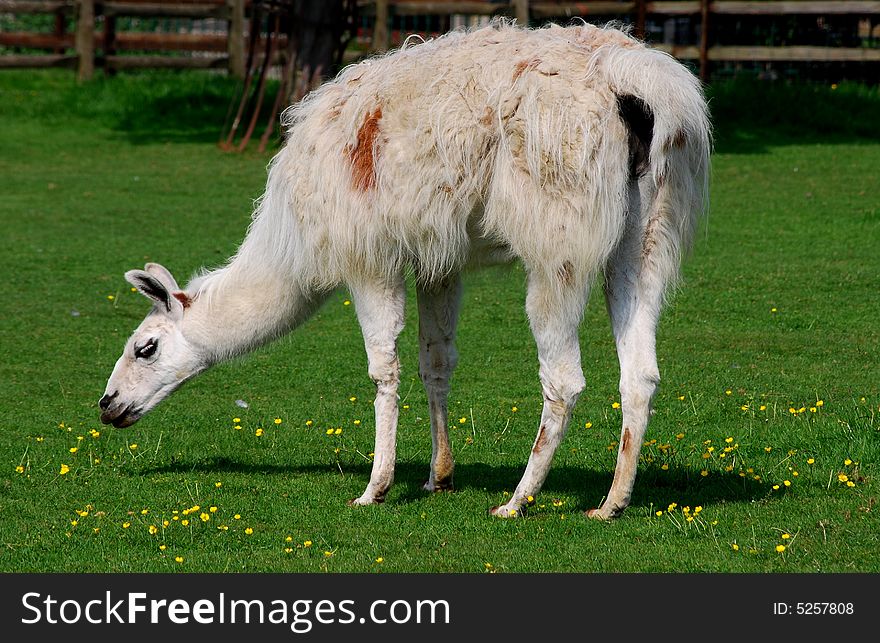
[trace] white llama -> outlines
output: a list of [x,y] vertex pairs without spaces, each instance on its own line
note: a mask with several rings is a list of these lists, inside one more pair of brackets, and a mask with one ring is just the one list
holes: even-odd
[[539,427],[524,475],[509,500],[491,511],[495,516],[515,516],[540,489],[584,384],[577,331],[592,283],[601,271],[619,359],[622,429],[613,483],[602,506],[586,513],[599,519],[618,516],[628,504],[659,375],[655,352],[655,332],[665,293],[675,279],[705,205],[710,148],[710,127],[699,81],[677,61],[614,29],[587,25],[527,30],[502,21],[472,32],[456,32],[352,66],[285,112],[286,143],[270,164],[267,186],[239,250],[224,267],[197,277],[183,290],[167,270],[155,263],[126,273],[126,279],[156,303],[132,336],[114,369],[100,404],[103,421],[122,428],[135,422],[188,379],[216,363],[241,354],[282,335],[304,322],[339,285],[350,288],[364,337],[370,376],[376,385],[374,462],[367,489],[351,504],[381,503],[393,481],[400,373],[396,342],[404,321],[405,273],[410,270],[417,280],[421,374],[429,403],[433,448],[427,490],[451,489],[454,463],[447,432],[447,393],[457,358],[454,343],[464,268],[519,259],[528,273],[526,308],[537,347],[544,403]]

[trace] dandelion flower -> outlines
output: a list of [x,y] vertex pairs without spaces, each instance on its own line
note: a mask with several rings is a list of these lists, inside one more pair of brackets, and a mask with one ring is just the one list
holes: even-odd
[[158,528],[154,525],[150,525],[148,529],[150,534],[153,535],[154,535],[158,532]]
[[661,465],[661,470],[663,470],[665,471],[669,469],[669,465],[666,463],[665,463]]
[[725,389],[725,394],[729,396],[732,395],[732,390],[728,389],[726,391]]
[[677,503],[675,503],[673,502],[668,505],[667,511],[671,512],[672,511],[677,507]]
[[348,399],[352,402],[354,402],[358,399],[354,396],[352,396]]
[[303,547],[308,548],[312,546],[313,544],[314,543],[310,540],[307,540],[303,542]]
[[222,482],[218,481],[216,482],[215,483],[215,488],[220,488],[222,486]]
[[619,409],[621,406],[619,402],[615,402],[611,405],[613,409]]
[[133,443],[129,445],[129,447],[131,450],[135,450],[138,448],[138,444],[137,443]]
[[518,407],[514,406],[511,409],[512,412],[514,413],[518,412]]
[[199,516],[203,523],[204,522],[208,522],[210,520],[210,516],[207,512],[202,512]]
[[343,433],[343,429],[341,428],[337,428],[333,431],[335,435],[339,435]]
[[806,462],[807,462],[808,465],[813,465],[815,461],[814,458],[808,458]]
[[256,429],[255,434],[256,437],[260,437],[263,436],[264,432],[265,431],[261,428],[257,428],[259,429]]
[[788,533],[784,533],[780,535],[782,539],[786,540],[791,538],[791,535]]
[[585,423],[585,428],[587,429],[592,428],[593,425],[591,421],[590,423],[589,421]]
[[683,433],[679,433],[674,437],[679,440],[683,439],[685,436],[685,434]]
[[384,562],[384,558],[380,556],[381,557],[377,557],[375,560],[376,563],[380,564]]
[[817,400],[816,405],[816,407],[821,407],[824,405],[824,401],[822,400]]
[[349,300],[344,300],[343,305],[345,306],[349,306],[351,303],[351,301]]
[[217,506],[212,506],[208,508],[211,513],[214,513],[219,510]]
[[234,427],[235,430],[242,430],[242,426],[240,424],[236,424]]
[[188,526],[189,522],[189,520],[188,519],[184,519],[180,521],[182,526]]
[[184,561],[184,557],[180,556],[176,556],[178,557],[175,557],[175,562],[179,563],[183,563]]
[[253,533],[253,529],[250,527],[249,527],[244,530],[244,531],[246,535],[252,535]]
[[780,553],[782,553],[786,550],[786,546],[781,544],[775,547],[775,550]]
[[59,472],[59,475],[63,475],[67,474],[70,470],[69,466],[65,464],[61,464]]
[[313,422],[311,419],[305,422],[306,426],[312,426]]
[[359,420],[354,420],[353,423],[355,426],[359,426],[361,423],[361,421]]
[[701,469],[700,475],[703,477],[707,477],[709,474],[708,470],[704,469],[702,471]]
[[288,535],[285,539],[285,542],[292,542],[293,539],[292,536]]
[[853,481],[849,480],[846,483],[846,485],[849,487],[854,487],[855,485],[855,483]]
[[790,487],[792,483],[791,482],[791,481],[787,479],[783,481],[783,483],[786,487]]
[[848,458],[844,460],[844,464],[845,466],[849,466],[852,464],[852,460]]
[[681,395],[677,398],[681,401],[684,401],[686,399],[684,395]]
[[167,545],[163,544],[162,543],[159,547],[160,552],[161,551],[165,551],[167,549]]
[[292,553],[293,552],[293,548],[289,547],[285,547],[283,551],[288,554]]
[[772,447],[770,446],[766,446],[765,448],[764,446],[764,451],[768,453],[769,453],[772,451]]
[[740,547],[739,546],[737,543],[732,543],[731,546],[734,551],[738,551]]
[[239,520],[241,519],[241,515],[240,514],[236,514],[233,516],[234,520]]
[[487,562],[483,564],[486,570],[490,570],[494,567],[491,563]]
[[129,528],[131,523],[129,522],[123,522],[122,524],[122,528],[124,529],[128,529]]
[[69,450],[69,452],[73,454],[77,452],[78,451],[78,447],[71,447]]
[[234,424],[238,424],[241,423],[241,419],[237,417],[236,418],[232,418],[234,419],[232,420]]
[[661,510],[659,510],[655,512],[655,515],[658,516],[658,517],[663,515],[663,511]]
[[466,417],[463,417],[459,418],[459,423],[461,424],[465,424],[467,420],[467,418]]
[[766,409],[766,405],[761,405],[759,408],[760,411],[765,411]]
[[334,552],[332,551],[326,550],[322,553],[324,553],[324,556],[328,558],[333,556]]
[[17,467],[16,465],[15,471],[18,473],[22,473],[24,472],[24,468],[22,465],[18,465]]
[[838,480],[841,482],[847,482],[848,480],[848,478],[847,474],[841,473],[839,474],[838,475]]
[[334,429],[332,428],[330,428],[325,431],[326,435],[331,435],[334,433]]
[[734,440],[734,438],[732,437],[727,437],[726,439],[725,437],[725,442],[729,444],[733,442]]

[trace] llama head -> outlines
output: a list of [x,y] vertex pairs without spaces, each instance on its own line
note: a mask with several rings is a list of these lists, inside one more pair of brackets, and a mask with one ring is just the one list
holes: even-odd
[[144,295],[154,302],[153,308],[129,339],[109,378],[104,394],[99,403],[102,422],[120,428],[132,425],[175,390],[185,381],[205,368],[198,351],[185,337],[181,328],[190,299],[179,287],[170,272],[159,264],[148,263],[143,270],[130,270],[125,275],[126,280]]

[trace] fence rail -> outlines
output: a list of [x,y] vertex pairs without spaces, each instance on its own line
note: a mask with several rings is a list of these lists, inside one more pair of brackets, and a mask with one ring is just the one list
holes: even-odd
[[[246,44],[245,22],[249,0],[0,0],[0,14],[39,14],[56,16],[54,33],[0,32],[0,46],[52,52],[42,54],[0,53],[0,67],[71,67],[82,80],[91,76],[97,66],[112,69],[158,67],[225,68],[239,77],[244,73]],[[716,0],[657,0],[557,2],[526,0],[498,1],[360,0],[359,13],[372,21],[372,50],[381,51],[391,47],[391,24],[395,17],[467,15],[474,16],[507,15],[522,23],[596,16],[631,18],[637,34],[644,35],[648,17],[692,16],[700,24],[698,45],[657,44],[657,48],[666,50],[678,58],[698,61],[702,78],[707,78],[713,62],[807,61],[818,62],[880,62],[880,48],[824,46],[759,46],[721,45],[712,43],[713,25],[717,16],[854,16],[875,21],[880,15],[880,0],[839,0],[827,2],[808,0],[764,1]],[[149,18],[216,19],[227,25],[225,32],[215,34],[116,32],[118,18]],[[125,52],[163,52],[167,55],[119,54]],[[75,25],[72,33],[65,30],[71,20]]]

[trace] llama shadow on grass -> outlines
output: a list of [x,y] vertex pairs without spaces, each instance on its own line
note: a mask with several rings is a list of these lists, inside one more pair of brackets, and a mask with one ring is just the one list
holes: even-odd
[[[673,501],[680,506],[751,502],[766,497],[769,492],[768,485],[740,476],[736,473],[713,473],[705,478],[692,469],[673,467],[666,471],[649,469],[638,474],[630,508],[664,509]],[[179,461],[131,473],[137,475],[188,473],[221,473],[258,474],[266,476],[319,476],[338,473],[338,469],[328,464],[286,465],[246,462],[220,456],[192,462]],[[542,498],[551,498],[555,495],[576,495],[579,499],[579,509],[598,507],[608,490],[613,476],[612,472],[571,466],[560,466],[551,470],[541,490]],[[456,464],[455,487],[456,491],[476,490],[501,499],[503,493],[513,491],[525,467],[479,463]],[[422,487],[427,478],[429,468],[427,463],[403,461],[395,467],[394,502],[409,503],[423,500],[427,494]],[[372,466],[365,462],[345,465],[343,469],[348,476],[361,479],[366,487]]]

